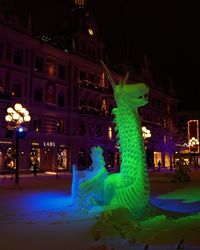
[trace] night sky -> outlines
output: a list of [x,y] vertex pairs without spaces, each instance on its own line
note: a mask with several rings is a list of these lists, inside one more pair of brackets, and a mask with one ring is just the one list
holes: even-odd
[[[200,100],[199,95],[200,91],[199,68],[200,64],[199,60],[200,56],[200,42],[198,36],[200,21],[199,9],[194,1],[189,2],[177,1],[160,1],[108,0],[89,0],[89,5],[98,25],[100,32],[102,38],[105,42],[109,56],[114,66],[119,65],[125,61],[129,61],[135,67],[141,63],[145,53],[149,59],[152,70],[156,81],[164,85],[169,85],[169,79],[172,79],[172,83],[177,95],[180,100],[179,108],[200,110]],[[58,0],[54,2],[46,0],[39,1],[33,0],[12,0],[16,7],[17,12],[21,20],[26,21],[29,10],[32,14],[33,23],[39,25],[50,32],[54,33],[59,30],[62,24],[66,20],[68,13],[70,0]]]

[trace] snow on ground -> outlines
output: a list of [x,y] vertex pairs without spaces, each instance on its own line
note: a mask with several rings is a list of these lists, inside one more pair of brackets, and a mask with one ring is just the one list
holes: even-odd
[[[70,205],[71,174],[60,174],[59,178],[49,174],[39,174],[37,178],[33,177],[32,175],[20,176],[20,183],[18,187],[13,180],[8,177],[4,180],[0,176],[0,250],[80,250],[96,249],[95,245],[105,244],[116,250],[130,249],[135,250],[144,250],[145,244],[149,244],[149,250],[175,250],[179,241],[183,238],[185,239],[185,249],[190,250],[200,250],[200,214],[196,212],[200,210],[200,170],[193,174],[193,181],[189,183],[181,184],[170,183],[164,175],[151,173],[152,203],[154,198],[155,206],[163,208],[176,208],[176,212],[182,212],[183,216],[178,216],[175,214],[169,220],[162,214],[141,223],[141,230],[135,232],[136,243],[132,244],[118,236],[106,237],[102,237],[99,241],[95,242],[87,232],[96,224],[96,218],[82,216],[80,212],[74,211]],[[191,212],[187,216],[184,212]],[[181,206],[186,206],[183,211]]]

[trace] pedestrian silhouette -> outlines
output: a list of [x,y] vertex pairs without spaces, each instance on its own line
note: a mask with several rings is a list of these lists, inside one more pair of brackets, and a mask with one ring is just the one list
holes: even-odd
[[161,164],[160,159],[158,162],[158,172],[160,170]]
[[37,171],[38,165],[36,161],[33,163],[33,173],[36,178],[37,176]]

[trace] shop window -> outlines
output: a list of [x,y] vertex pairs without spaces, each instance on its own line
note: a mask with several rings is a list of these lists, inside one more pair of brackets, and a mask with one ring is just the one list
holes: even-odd
[[62,170],[67,169],[68,163],[68,158],[67,149],[60,148],[58,151],[57,158],[57,164],[58,170]]
[[14,147],[9,147],[6,152],[5,163],[6,161],[6,167],[9,169],[14,169],[16,165],[16,157],[15,159],[16,155],[16,151]]
[[34,91],[34,100],[38,102],[42,102],[42,98],[43,94],[42,87],[38,86],[37,86]]
[[58,95],[58,106],[63,107],[65,106],[65,96],[63,92],[60,92]]
[[58,66],[58,78],[64,80],[65,78],[65,66],[60,64]]
[[13,63],[17,65],[22,65],[23,63],[23,50],[18,48],[15,48],[14,51]]
[[154,166],[157,167],[158,167],[158,162],[161,162],[161,166],[162,165],[162,161],[161,152],[154,152]]
[[12,96],[14,96],[20,98],[21,96],[21,84],[19,80],[15,80],[13,83],[12,88]]
[[38,56],[36,56],[35,59],[35,65],[34,70],[39,72],[42,73],[43,73],[44,65],[44,59],[42,57]]
[[86,168],[87,168],[86,163],[87,163],[86,158],[86,153],[84,149],[80,149],[78,152],[78,169],[83,170]]
[[63,120],[59,120],[57,123],[57,132],[60,134],[64,134],[64,121]]
[[35,118],[33,121],[33,130],[36,132],[40,132],[41,130],[41,119],[39,118]]
[[33,169],[33,167],[35,163],[38,171],[40,168],[40,148],[31,147],[30,152],[30,165],[29,167],[32,171]]

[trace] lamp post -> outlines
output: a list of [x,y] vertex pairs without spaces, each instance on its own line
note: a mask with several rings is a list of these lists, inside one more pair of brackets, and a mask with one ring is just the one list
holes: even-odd
[[150,130],[149,130],[144,126],[142,126],[142,135],[144,140],[144,144],[146,153],[146,158],[148,166],[149,167],[151,168],[152,164],[153,164],[151,158],[152,160],[152,157],[148,149],[147,143],[148,145],[148,140],[151,136],[151,134]]
[[15,183],[18,184],[19,184],[19,145],[20,133],[23,133],[23,129],[22,124],[28,122],[30,122],[31,118],[28,111],[19,103],[14,104],[14,108],[10,107],[7,110],[7,114],[5,117],[5,119],[7,123],[7,129],[9,130],[13,130],[15,131],[16,145],[16,159],[15,178]]
[[144,139],[145,140],[151,137],[151,133],[150,130],[148,130],[144,125],[142,128],[142,135]]

